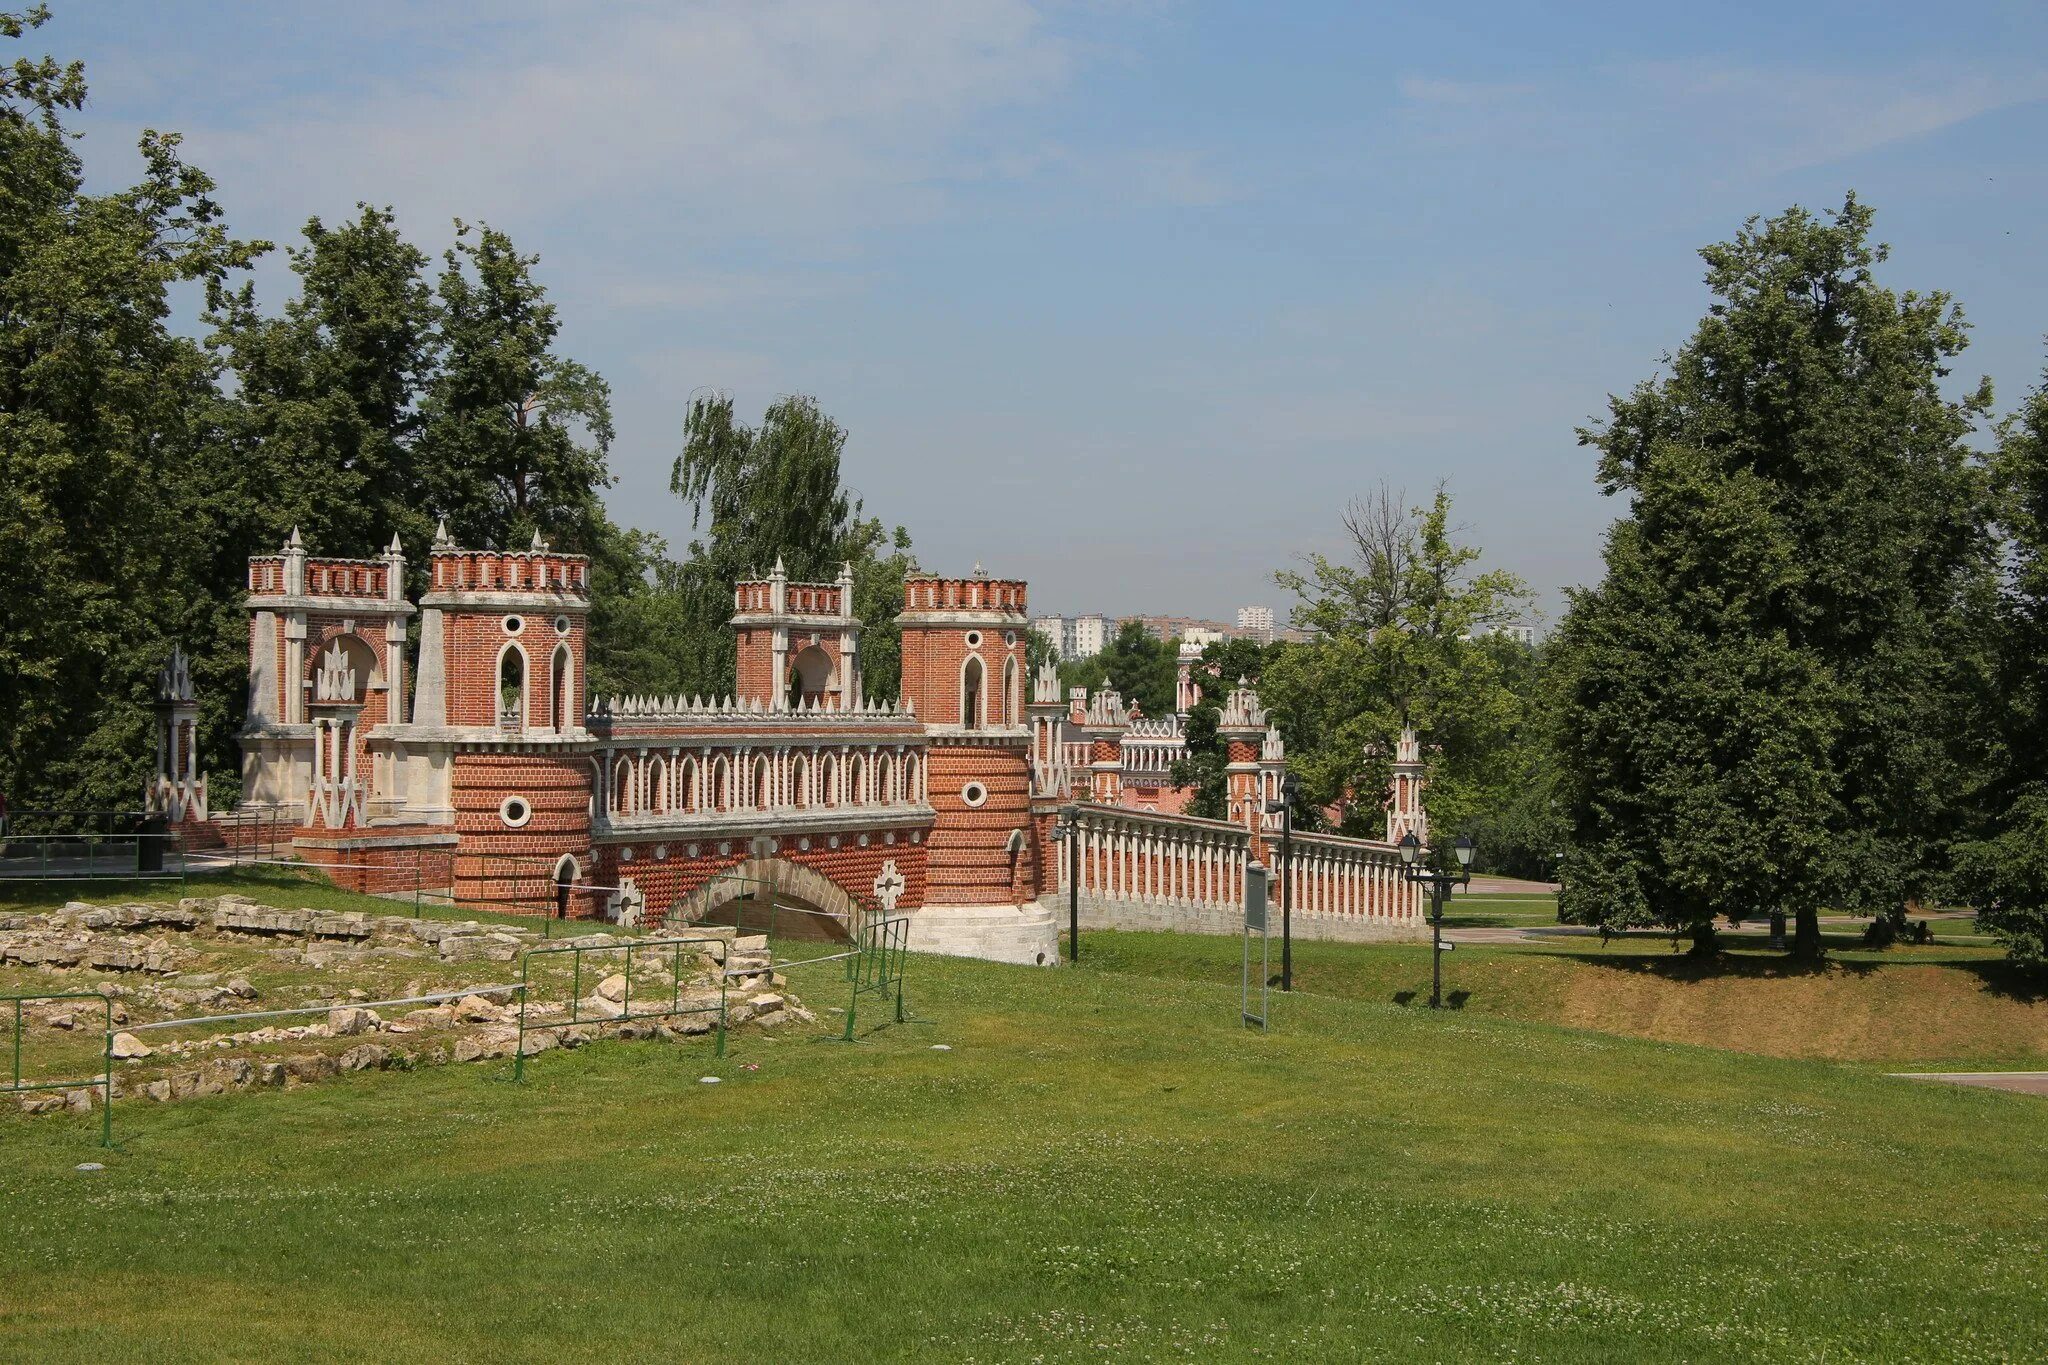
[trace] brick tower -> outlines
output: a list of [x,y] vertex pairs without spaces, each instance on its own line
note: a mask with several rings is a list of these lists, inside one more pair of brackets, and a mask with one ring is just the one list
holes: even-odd
[[452,816],[464,854],[458,880],[489,872],[472,854],[516,855],[525,876],[541,859],[572,859],[577,877],[589,870],[593,737],[586,731],[585,628],[590,603],[587,558],[553,552],[538,535],[524,552],[456,548],[444,526],[432,549],[428,592],[422,599],[421,639],[413,718],[398,760],[405,770],[394,792],[414,817],[437,821]]
[[1028,623],[1024,582],[991,578],[979,565],[967,579],[914,574],[906,579],[901,625],[902,694],[923,724],[928,740],[928,798],[935,815],[928,851],[926,906],[913,918],[913,946],[1027,961],[1056,961],[1056,933],[1049,913],[1035,904],[1038,856],[1030,811],[1030,743],[1024,688]]

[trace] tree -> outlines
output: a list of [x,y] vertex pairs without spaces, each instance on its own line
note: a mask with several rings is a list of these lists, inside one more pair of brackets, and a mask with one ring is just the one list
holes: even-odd
[[1556,699],[1550,646],[1525,644],[1509,636],[1495,633],[1481,643],[1495,655],[1504,685],[1519,699],[1519,715],[1506,740],[1497,780],[1490,786],[1468,831],[1477,845],[1476,868],[1492,873],[1543,880],[1554,879],[1565,836],[1558,796],[1555,750]]
[[612,482],[606,461],[613,434],[608,385],[594,372],[553,352],[560,321],[531,270],[539,258],[519,254],[505,233],[457,221],[457,242],[446,254],[438,283],[440,368],[432,379],[423,410],[425,504],[445,516],[458,543],[521,549],[538,532],[560,549],[587,553],[606,543],[605,517],[598,491]]
[[[1573,847],[1566,860],[1566,912],[1574,918],[1705,925],[1716,915],[1794,914],[1797,952],[1818,953],[1821,903],[1870,910],[1895,925],[1909,900],[1938,892],[1974,786],[1968,696],[1976,671],[1964,625],[1991,569],[1982,480],[1964,443],[1990,392],[1947,401],[1939,385],[1964,344],[1963,318],[1945,294],[1891,293],[1873,278],[1887,252],[1867,239],[1872,214],[1852,196],[1824,219],[1797,207],[1702,252],[1715,303],[1663,376],[1611,401],[1608,419],[1580,436],[1601,451],[1600,484],[1634,502],[1609,539],[1606,581],[1574,601],[1564,634],[1570,679],[1563,723]],[[1636,707],[1633,734],[1617,708]]]
[[693,504],[692,524],[706,530],[675,577],[688,627],[678,644],[690,692],[721,694],[731,689],[737,649],[730,628],[733,583],[763,576],[779,561],[793,581],[832,581],[847,563],[854,567],[854,612],[863,622],[861,661],[863,691],[871,698],[895,697],[900,684],[900,632],[895,619],[903,606],[903,578],[916,567],[907,532],[862,516],[862,504],[842,487],[841,459],[848,433],[809,396],[785,396],[769,406],[758,429],[736,421],[732,397],[720,394],[695,398],[686,419],[684,447],[672,467],[671,491]]
[[1980,911],[1980,922],[2005,941],[2013,961],[2030,969],[2048,969],[2048,377],[2002,425],[1995,464],[1999,513],[2009,551],[2010,573],[1988,635],[1999,642],[1991,720],[2000,741],[1984,796],[1986,809],[1981,832],[1958,850],[1959,889]]
[[1116,634],[1092,661],[1084,661],[1100,672],[1097,688],[1105,685],[1118,691],[1127,705],[1136,706],[1145,717],[1160,718],[1174,714],[1178,672],[1178,642],[1157,640],[1138,619],[1123,621]]
[[[0,67],[0,488],[0,725],[0,786],[17,806],[132,806],[149,766],[152,683],[192,594],[194,563],[206,560],[206,525],[178,493],[196,453],[213,438],[216,364],[202,347],[169,328],[172,286],[197,283],[213,298],[267,246],[229,235],[208,176],[181,160],[177,137],[151,132],[142,137],[143,178],[133,187],[98,196],[82,193],[83,168],[63,119],[86,99],[83,67],[43,57]],[[0,14],[0,37],[18,41],[49,18],[40,6],[24,14]]]
[[1479,549],[1459,543],[1450,522],[1450,493],[1440,484],[1428,506],[1397,513],[1404,499],[1385,488],[1351,504],[1343,520],[1353,545],[1349,563],[1311,554],[1305,570],[1282,571],[1275,578],[1300,598],[1293,620],[1314,633],[1314,643],[1278,652],[1266,666],[1260,693],[1289,744],[1290,758],[1311,807],[1342,809],[1339,827],[1349,834],[1383,834],[1380,798],[1402,730],[1415,729],[1429,763],[1427,807],[1438,829],[1462,829],[1476,816],[1498,776],[1506,740],[1522,710],[1491,647],[1474,637],[1518,614],[1528,595],[1522,581],[1504,570],[1478,571]]
[[422,501],[420,401],[435,372],[438,310],[424,274],[428,258],[399,234],[391,211],[360,204],[357,218],[332,230],[315,217],[304,228],[305,245],[288,251],[299,289],[278,318],[261,314],[249,283],[212,310],[213,346],[227,357],[238,400],[224,405],[230,457],[208,480],[209,502],[233,510],[236,523],[221,525],[228,553],[279,543],[293,526],[324,553],[361,557],[380,552],[394,533],[418,546],[431,539],[436,509]]
[[1691,933],[1701,951],[1713,947],[1715,918],[1733,911],[1806,913],[1823,891],[1820,861],[1835,800],[1828,759],[1837,731],[1837,696],[1821,660],[1770,627],[1800,575],[1796,545],[1771,512],[1769,490],[1754,474],[1724,477],[1691,446],[1662,451],[1636,484],[1634,514],[1609,531],[1602,584],[1574,594],[1558,638],[1562,693],[1559,786],[1568,835],[1561,871],[1560,918],[1614,926],[1659,925]]

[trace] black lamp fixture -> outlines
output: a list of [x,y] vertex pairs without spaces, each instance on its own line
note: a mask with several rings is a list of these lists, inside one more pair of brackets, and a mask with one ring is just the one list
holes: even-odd
[[1462,834],[1453,842],[1452,849],[1457,867],[1456,872],[1436,872],[1421,865],[1423,847],[1416,831],[1410,829],[1397,843],[1405,878],[1411,882],[1431,887],[1432,965],[1432,983],[1431,1008],[1441,1008],[1441,955],[1451,948],[1442,942],[1441,932],[1443,911],[1451,886],[1469,884],[1471,866],[1476,854],[1476,844],[1469,836]]

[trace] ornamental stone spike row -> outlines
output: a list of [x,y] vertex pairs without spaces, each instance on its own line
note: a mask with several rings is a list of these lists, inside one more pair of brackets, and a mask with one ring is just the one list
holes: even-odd
[[[831,583],[790,583],[782,555],[768,578],[734,584],[735,688],[726,695],[590,695],[587,674],[588,562],[535,536],[524,550],[462,550],[438,519],[422,598],[406,599],[403,548],[395,536],[380,560],[310,557],[296,527],[279,554],[249,560],[250,660],[242,807],[209,814],[193,756],[197,703],[182,651],[160,674],[158,769],[147,792],[150,809],[171,814],[187,847],[238,839],[259,820],[282,824],[303,859],[436,873],[434,889],[477,900],[503,897],[506,877],[570,884],[571,913],[682,928],[711,878],[749,857],[801,905],[821,894],[874,897],[911,915],[911,947],[1049,964],[1059,958],[1052,902],[1064,903],[1069,862],[1048,845],[1058,806],[1085,800],[1076,823],[1084,898],[1111,919],[1148,906],[1235,907],[1246,853],[1268,861],[1266,802],[1278,796],[1286,749],[1247,678],[1223,700],[1228,821],[1205,821],[1135,809],[1170,792],[1170,767],[1186,751],[1183,716],[1139,717],[1114,688],[1062,697],[1056,666],[1042,665],[1027,682],[1027,585],[976,568],[965,579],[906,573],[898,699],[863,695],[850,561]],[[1296,904],[1307,923],[1386,936],[1421,921],[1419,893],[1398,883],[1398,856],[1387,842],[1297,835]],[[1420,747],[1404,736],[1388,801],[1393,836],[1421,826]],[[1177,693],[1184,702],[1201,694],[1191,671]],[[417,614],[417,659],[407,656]]]

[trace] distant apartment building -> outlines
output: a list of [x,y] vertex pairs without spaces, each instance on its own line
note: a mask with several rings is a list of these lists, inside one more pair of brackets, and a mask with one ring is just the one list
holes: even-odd
[[1537,627],[1530,624],[1514,623],[1496,625],[1482,632],[1484,634],[1509,638],[1531,647],[1537,643],[1538,638]]
[[1270,606],[1244,606],[1237,610],[1237,636],[1250,639],[1262,644],[1273,642],[1275,631],[1275,614]]
[[1210,619],[1168,615],[1144,615],[1132,618],[1139,621],[1154,638],[1162,641],[1195,639],[1203,643],[1230,638],[1230,628],[1226,623]]
[[1065,623],[1067,632],[1062,657],[1069,660],[1093,657],[1105,649],[1116,625],[1100,614],[1075,616]]
[[1072,656],[1069,652],[1067,624],[1062,617],[1055,616],[1040,616],[1032,619],[1030,625],[1032,630],[1046,637],[1051,644],[1056,659],[1063,661]]

